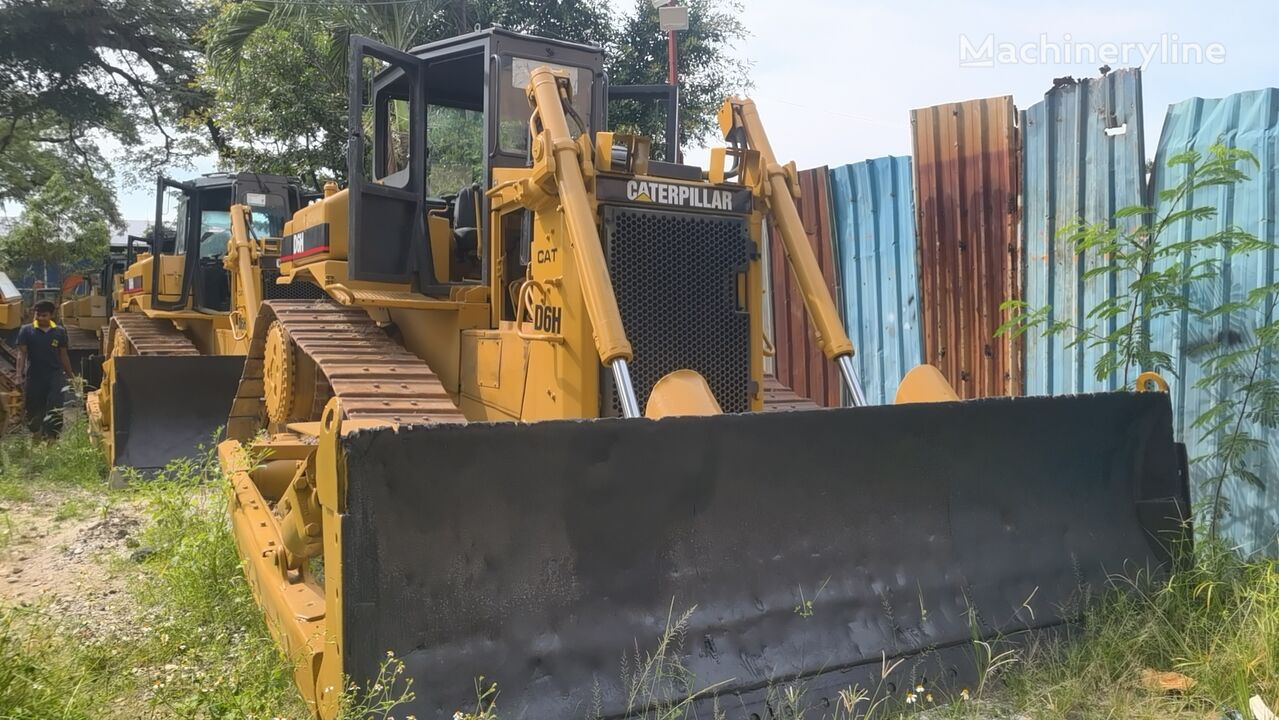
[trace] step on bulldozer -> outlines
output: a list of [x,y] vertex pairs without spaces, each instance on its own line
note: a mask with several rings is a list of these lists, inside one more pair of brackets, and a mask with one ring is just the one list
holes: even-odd
[[[250,173],[205,175],[183,183],[161,176],[157,183],[155,224],[149,238],[130,237],[120,273],[108,262],[102,283],[113,294],[109,317],[102,319],[102,378],[99,389],[87,395],[87,407],[91,428],[104,447],[109,464],[146,471],[159,469],[174,459],[195,456],[225,422],[242,370],[247,341],[240,294],[246,281],[281,293],[281,297],[318,297],[318,291],[302,284],[287,287],[274,284],[274,246],[267,239],[278,237],[286,220],[303,205],[298,183],[282,177]],[[165,201],[171,191],[178,195],[174,233],[164,232]],[[234,221],[248,223],[242,244],[232,245],[232,205],[242,209]]]
[[[867,407],[857,377],[852,348],[800,224],[795,167],[778,163],[752,100],[730,97],[718,114],[726,145],[711,151],[709,169],[652,160],[650,139],[607,131],[603,50],[491,29],[401,52],[357,36],[351,42],[348,186],[295,213],[284,228],[278,283],[310,283],[324,291],[322,300],[261,301],[219,459],[234,488],[229,512],[251,586],[277,641],[296,664],[295,681],[320,718],[337,717],[344,686],[369,687],[392,656],[415,694],[395,715],[443,719],[476,704],[477,678],[496,683],[498,716],[516,718],[628,717],[652,703],[685,702],[690,716],[752,720],[831,707],[840,689],[966,682],[973,672],[972,641],[1054,626],[1068,620],[1081,587],[1102,588],[1111,574],[1167,566],[1186,523],[1186,478],[1166,394],[1136,393],[960,402],[935,368],[917,367],[904,379],[898,405]],[[770,216],[798,284],[822,350],[837,365],[854,408],[826,409],[765,390],[761,227]],[[674,625],[683,641],[672,651],[687,682],[661,683],[656,694],[632,692],[637,659]]]

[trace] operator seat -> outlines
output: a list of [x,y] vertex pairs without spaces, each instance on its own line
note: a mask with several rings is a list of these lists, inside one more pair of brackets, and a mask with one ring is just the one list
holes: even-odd
[[479,197],[480,189],[478,184],[462,187],[456,196],[454,208],[454,222],[453,231],[456,255],[459,259],[468,258],[474,258],[478,256],[479,220]]

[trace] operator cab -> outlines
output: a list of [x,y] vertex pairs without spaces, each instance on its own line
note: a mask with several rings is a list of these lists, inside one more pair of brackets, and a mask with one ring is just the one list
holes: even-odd
[[214,312],[228,312],[231,305],[229,276],[222,263],[231,235],[230,207],[236,203],[251,207],[250,233],[259,238],[280,236],[286,221],[303,203],[297,183],[283,177],[250,173],[216,173],[202,176],[185,183],[162,177],[158,180],[155,228],[163,227],[165,202],[170,190],[177,190],[176,231],[171,250],[163,246],[151,248],[153,256],[170,255],[181,259],[176,265],[182,274],[177,300],[167,301],[159,296],[161,264],[153,264],[152,306],[161,309],[184,309],[190,300],[193,309]]
[[[525,93],[531,71],[544,64],[568,74],[574,89],[573,107],[580,126],[574,131],[590,133],[604,128],[606,84],[602,49],[563,41],[519,35],[496,27],[416,47],[408,55],[360,38],[353,45],[353,55],[378,58],[387,66],[374,77],[369,98],[362,75],[351,78],[351,129],[356,138],[349,158],[351,275],[355,279],[396,282],[415,280],[420,292],[447,295],[451,286],[486,283],[488,270],[489,202],[485,192],[499,182],[494,173],[502,168],[524,168],[530,164],[530,107]],[[373,132],[369,148],[363,142],[366,97],[372,108]]]

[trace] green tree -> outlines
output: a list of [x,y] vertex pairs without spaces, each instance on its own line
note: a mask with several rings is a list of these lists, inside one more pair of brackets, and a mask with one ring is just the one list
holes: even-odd
[[[689,29],[677,34],[677,64],[680,84],[679,141],[681,147],[705,141],[718,134],[716,114],[727,95],[742,92],[748,88],[748,65],[731,54],[730,47],[747,36],[740,18],[741,4],[735,0],[687,0],[681,4],[689,8]],[[627,18],[609,49],[608,70],[611,84],[618,85],[660,84],[666,83],[668,68],[668,38],[658,25],[658,14],[649,0],[636,0],[635,12]],[[610,124],[617,129],[653,137],[655,152],[664,151],[665,108],[657,103],[643,103],[628,100],[610,103]]]
[[[222,160],[236,167],[277,174],[304,177],[318,189],[321,178],[345,179],[346,107],[345,71],[334,57],[334,38],[318,22],[301,18],[264,25],[245,38],[238,50],[238,62],[224,67],[215,62],[201,81],[214,97],[210,111],[220,132],[218,150]],[[212,37],[225,32],[226,24],[235,23],[247,4],[238,2],[218,16],[207,30]]]
[[40,189],[29,196],[23,212],[14,226],[0,238],[0,268],[15,278],[27,273],[42,277],[62,277],[72,270],[93,267],[106,255],[110,234],[108,217],[100,208],[84,203],[82,193],[59,173],[55,173]]
[[179,121],[193,116],[206,100],[194,83],[200,53],[192,38],[204,21],[203,4],[172,0],[10,0],[0,5],[0,201],[24,201],[56,175],[87,189],[84,196],[114,216],[114,198],[109,188],[112,172],[99,145],[104,137],[128,148],[132,166],[149,170],[200,149],[198,138],[180,130]]
[[[424,0],[408,3],[343,0],[332,2],[246,0],[220,3],[205,33],[209,63],[200,85],[215,96],[213,121],[226,132],[219,148],[222,159],[238,166],[264,161],[274,171],[308,177],[314,174],[342,179],[345,162],[346,55],[350,34],[361,34],[402,49],[495,24],[519,32],[606,47],[611,83],[663,83],[666,75],[665,34],[658,30],[655,12],[647,0],[639,3],[636,17],[617,16],[604,0]],[[745,35],[731,0],[691,0],[689,31],[681,34],[683,141],[702,141],[714,127],[714,114],[725,95],[743,87],[746,67],[731,57],[729,46]],[[623,129],[652,135],[661,143],[665,108],[618,103],[609,109]]]

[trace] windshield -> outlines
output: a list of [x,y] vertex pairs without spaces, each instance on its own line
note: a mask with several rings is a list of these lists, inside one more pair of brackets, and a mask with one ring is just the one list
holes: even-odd
[[[426,196],[437,197],[454,194],[464,187],[483,182],[484,163],[483,150],[484,135],[483,112],[442,105],[427,104]],[[388,103],[386,141],[386,166],[383,177],[389,177],[406,169],[409,162],[409,118],[408,101],[401,99],[391,99]]]
[[[591,116],[591,100],[593,92],[593,75],[588,69],[550,63],[543,61],[508,56],[503,58],[498,100],[499,112],[499,140],[501,150],[523,155],[528,153],[529,133],[528,123],[531,111],[526,93],[532,71],[544,65],[567,74],[573,91],[572,107],[584,123],[589,123]],[[570,117],[568,127],[575,138],[583,129]]]
[[[200,259],[219,258],[225,254],[231,235],[231,223],[230,212],[226,210],[201,212],[200,241]],[[251,217],[251,233],[257,237],[278,236],[283,228],[283,218],[271,213],[255,210]]]

